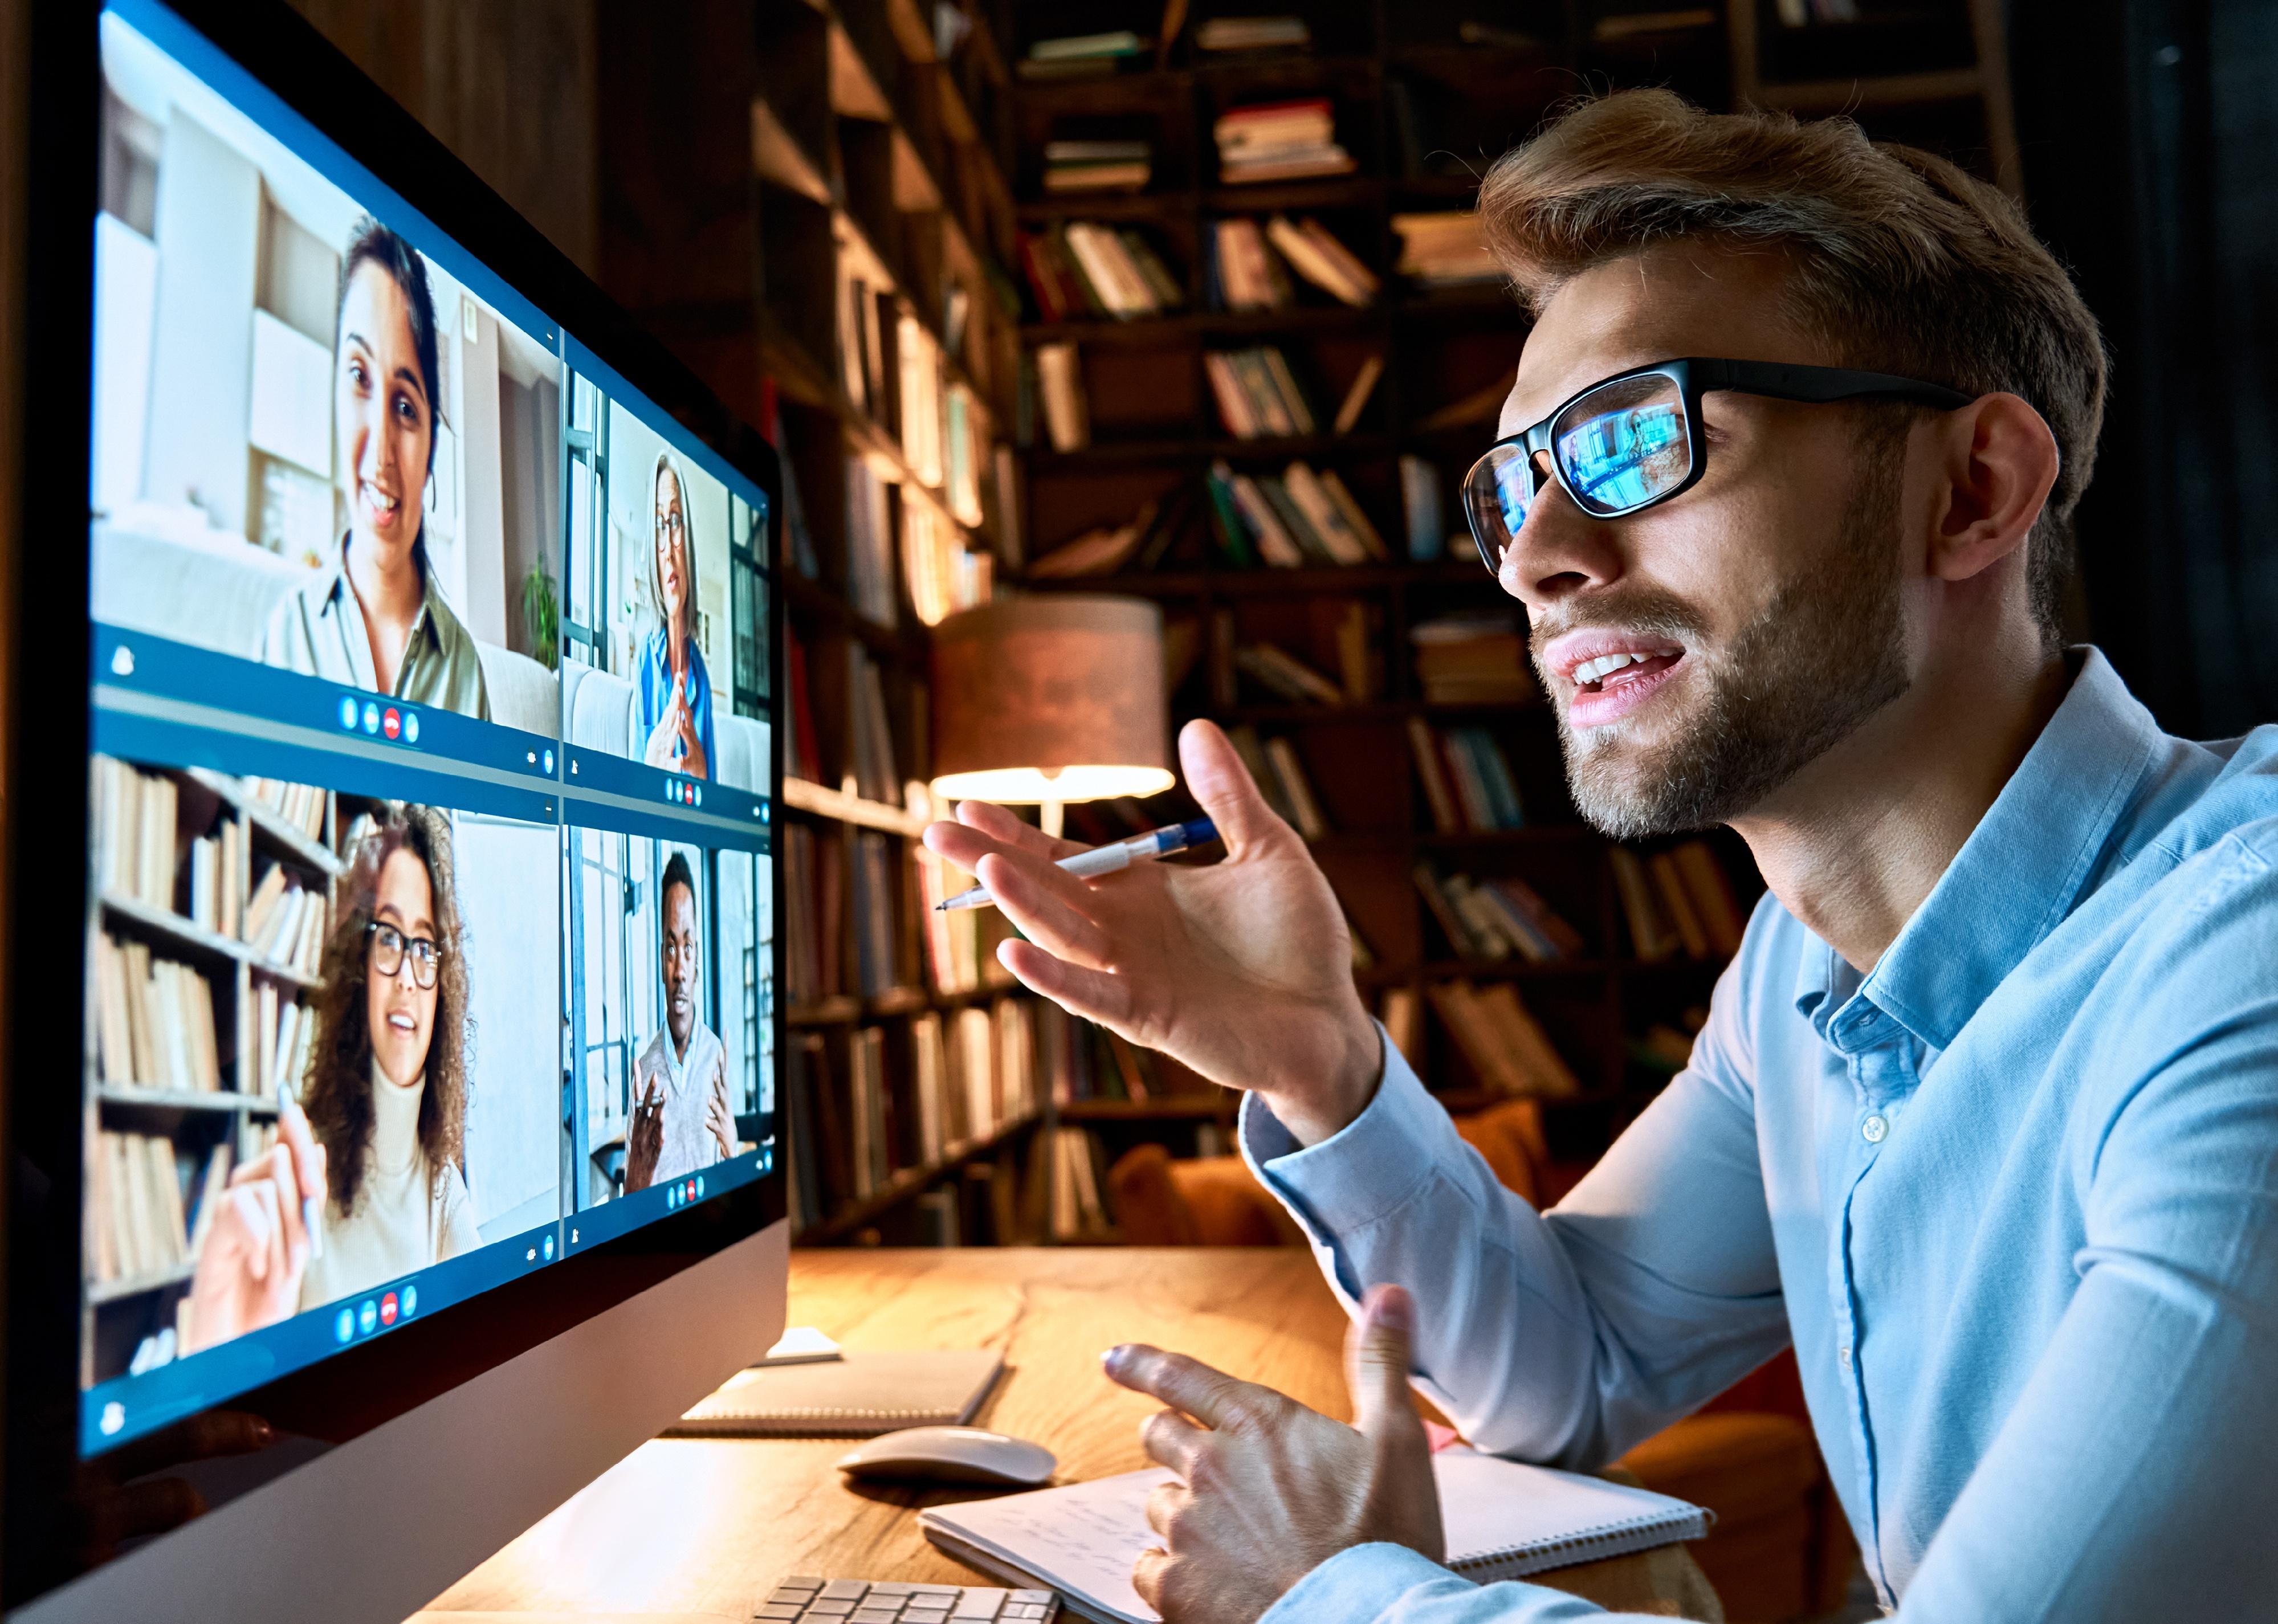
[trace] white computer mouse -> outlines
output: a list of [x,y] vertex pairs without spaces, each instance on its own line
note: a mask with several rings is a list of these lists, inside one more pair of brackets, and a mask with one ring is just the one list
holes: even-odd
[[927,1426],[891,1432],[869,1439],[836,1461],[837,1468],[852,1476],[1033,1486],[1048,1483],[1058,1465],[1052,1452],[1034,1443],[975,1428],[955,1426]]

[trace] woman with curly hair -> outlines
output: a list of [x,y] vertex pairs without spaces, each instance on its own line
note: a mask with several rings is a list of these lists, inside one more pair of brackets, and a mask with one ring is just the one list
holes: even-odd
[[[335,920],[324,949],[310,1073],[302,1084],[301,1109],[285,1105],[279,1145],[238,1171],[203,1254],[192,1293],[190,1346],[204,1347],[479,1247],[463,1170],[469,991],[447,819],[433,809],[408,805],[392,810],[359,844],[336,892]],[[307,1231],[299,1196],[318,1213],[316,1234]]]

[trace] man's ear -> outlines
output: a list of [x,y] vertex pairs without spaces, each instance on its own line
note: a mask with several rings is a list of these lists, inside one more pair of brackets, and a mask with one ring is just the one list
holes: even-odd
[[1951,581],[1967,580],[2023,546],[2053,487],[2060,468],[2060,450],[2047,423],[2034,408],[2016,394],[1995,392],[1949,414],[1939,424],[1938,477],[1940,483],[1928,562],[1931,576]]

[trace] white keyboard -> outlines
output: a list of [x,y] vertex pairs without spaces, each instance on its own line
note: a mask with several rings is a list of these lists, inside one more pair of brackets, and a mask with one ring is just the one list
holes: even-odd
[[754,1617],[769,1624],[1050,1624],[1058,1615],[1057,1597],[1052,1590],[825,1579],[795,1575],[783,1582],[757,1610]]

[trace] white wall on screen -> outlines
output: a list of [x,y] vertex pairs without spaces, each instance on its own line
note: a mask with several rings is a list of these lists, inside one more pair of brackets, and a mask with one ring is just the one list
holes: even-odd
[[156,245],[122,221],[106,212],[97,216],[95,248],[95,423],[92,450],[91,507],[100,513],[116,512],[139,499],[141,484],[157,263]]
[[558,835],[553,828],[462,812],[453,814],[456,888],[465,933],[474,1033],[466,1138],[467,1177],[477,1222],[485,1240],[517,1234],[557,1215],[560,1157],[558,1056],[561,1047],[558,972],[562,925],[556,885]]

